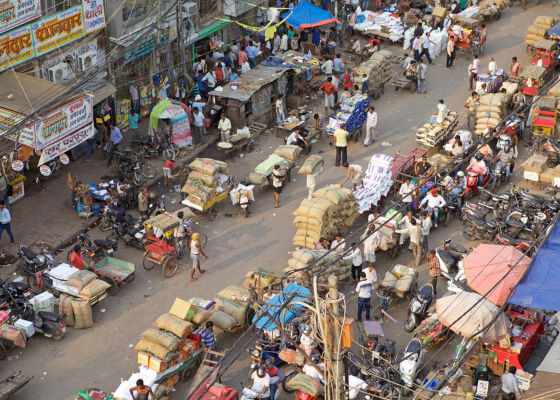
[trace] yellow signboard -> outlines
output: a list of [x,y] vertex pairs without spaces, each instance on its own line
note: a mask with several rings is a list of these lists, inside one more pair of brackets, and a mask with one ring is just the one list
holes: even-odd
[[82,6],[80,5],[50,17],[42,19],[40,22],[32,24],[33,34],[35,45],[36,56],[38,57],[50,52],[71,42],[85,36],[85,30],[82,10]]
[[35,52],[32,37],[31,26],[26,26],[14,30],[4,35],[0,36],[0,72],[21,63],[31,59],[35,57]]

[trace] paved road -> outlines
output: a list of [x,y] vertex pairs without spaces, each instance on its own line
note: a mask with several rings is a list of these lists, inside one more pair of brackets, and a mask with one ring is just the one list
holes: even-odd
[[[273,192],[269,189],[257,189],[257,199],[247,220],[226,200],[222,211],[229,213],[212,222],[203,218],[195,230],[205,233],[210,239],[206,249],[209,259],[202,264],[208,272],[194,284],[188,281],[190,265],[183,261],[176,276],[166,280],[159,270],[145,271],[142,267],[142,251],[121,247],[115,256],[135,263],[140,271],[136,280],[117,294],[94,307],[94,328],[81,331],[71,329],[60,343],[36,335],[24,351],[11,348],[8,355],[20,358],[3,362],[3,372],[20,370],[36,378],[14,397],[20,399],[38,398],[50,400],[71,399],[79,390],[93,386],[109,391],[116,389],[121,379],[126,379],[137,370],[136,354],[132,347],[138,342],[139,336],[161,314],[168,311],[176,297],[187,299],[194,297],[211,298],[215,292],[228,285],[242,283],[243,277],[252,267],[263,266],[279,272],[284,268],[293,248],[291,240],[295,232],[292,213],[307,194],[304,175],[294,174],[281,198],[281,208],[273,209]],[[427,95],[396,92],[389,87],[384,96],[374,104],[379,115],[378,140],[374,146],[368,148],[352,143],[349,147],[350,162],[365,166],[372,155],[379,152],[393,156],[398,149],[405,153],[413,147],[416,130],[435,111],[438,99],[444,99],[450,109],[461,111],[461,123],[465,122],[463,104],[468,96],[466,81],[468,63],[461,54],[452,71],[445,70],[445,58],[443,54],[436,58],[436,64],[427,70]],[[483,67],[488,56],[495,57],[499,67],[508,69],[511,57],[517,55],[523,64],[527,61],[523,39],[526,28],[538,15],[551,15],[550,2],[525,10],[518,4],[502,12],[502,20],[489,24],[489,38]],[[268,134],[256,143],[257,151],[243,156],[226,158],[230,171],[239,179],[247,175],[281,143],[280,139]],[[318,185],[340,183],[346,174],[344,170],[333,166],[334,152],[328,139],[314,146],[314,151],[323,150],[326,157],[325,171],[318,177]],[[448,228],[438,227],[429,238],[433,247],[447,237],[464,244],[458,221],[454,221]],[[246,382],[247,354],[226,373],[224,382],[238,388],[240,378]],[[403,350],[410,337],[399,326],[389,323],[384,326],[387,336],[396,338],[398,351]],[[450,357],[455,346],[437,347],[428,354],[427,368]],[[344,286],[350,316],[355,316],[357,301],[351,284]],[[392,266],[392,260],[384,261],[382,252],[378,257],[377,271],[380,276]],[[404,321],[407,305],[402,300],[393,314],[400,321]],[[219,337],[219,347],[226,348],[237,336],[224,334]],[[397,259],[399,263],[412,265],[412,254],[406,252]],[[425,263],[420,272],[420,285],[429,280]],[[170,399],[180,399],[186,385],[180,385]],[[107,235],[95,229],[91,232],[96,239]],[[362,226],[366,219],[362,215],[352,229]],[[402,48],[388,46],[398,56],[403,53]],[[209,149],[204,156],[219,157]],[[391,143],[392,147],[382,147],[382,141]],[[51,221],[57,223],[69,224],[73,221]],[[323,110],[322,103],[315,106]]]

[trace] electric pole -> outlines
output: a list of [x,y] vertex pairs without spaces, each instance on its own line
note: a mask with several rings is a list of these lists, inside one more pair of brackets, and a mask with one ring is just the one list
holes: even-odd
[[340,387],[339,389],[340,375],[341,371],[343,371],[343,367],[338,349],[341,339],[341,333],[339,315],[340,315],[338,285],[338,278],[334,275],[330,275],[328,279],[329,289],[329,301],[331,305],[331,310],[335,320],[331,325],[331,336],[332,356],[334,372],[337,376],[335,378],[335,393],[334,398],[337,399],[340,397]]
[[[161,31],[161,9],[160,4],[166,4],[157,0],[156,5],[157,9],[156,32],[155,54],[154,67],[154,74],[160,72],[160,61]],[[155,101],[153,105],[154,107],[159,101],[159,92],[161,81],[161,73],[160,75],[160,83],[155,83],[154,81],[155,87],[155,93],[154,97]]]

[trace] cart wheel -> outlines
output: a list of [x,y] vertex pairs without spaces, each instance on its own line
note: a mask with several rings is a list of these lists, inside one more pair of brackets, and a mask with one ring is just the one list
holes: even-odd
[[248,307],[246,313],[245,313],[243,330],[245,331],[249,329],[251,326],[255,315],[255,311],[250,307]]
[[306,148],[306,154],[309,155],[312,151],[312,144],[310,143]]
[[175,275],[176,271],[177,271],[178,263],[177,258],[174,256],[167,256],[163,264],[162,268],[162,272],[165,278],[170,278]]
[[382,310],[381,306],[378,306],[372,311],[371,316],[373,321],[378,321],[382,320],[383,317]]
[[415,93],[417,91],[418,87],[416,82],[413,82],[411,85],[411,93]]
[[7,354],[7,352],[6,348],[2,342],[0,340],[0,360],[4,360]]
[[111,296],[113,296],[117,294],[119,288],[117,283],[115,279],[113,277],[106,275],[102,275],[99,279],[111,285],[107,290],[107,294]]
[[149,270],[153,269],[156,265],[156,263],[152,261],[146,256],[145,256],[143,261],[143,265],[144,269]]
[[399,246],[398,244],[394,246],[391,256],[394,261],[398,256],[399,254]]
[[474,51],[473,46],[472,48],[472,44],[465,52],[466,58],[468,60],[472,59]]
[[193,361],[189,366],[184,369],[181,375],[181,382],[186,382],[193,378],[195,371],[195,370],[198,366],[198,361]]
[[208,212],[210,221],[213,221],[218,217],[221,207],[219,202],[218,202],[214,204],[213,204],[209,210]]
[[127,277],[125,281],[127,282],[125,283],[131,283],[135,278],[137,274],[136,270],[135,272],[134,272]]

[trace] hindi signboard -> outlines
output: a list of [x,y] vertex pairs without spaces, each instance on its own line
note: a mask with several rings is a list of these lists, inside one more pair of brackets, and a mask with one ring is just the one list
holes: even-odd
[[0,108],[0,133],[2,133],[2,137],[9,139],[33,148],[35,147],[34,136],[34,126],[33,122],[30,126],[24,127],[18,141],[17,132],[9,134],[11,135],[6,135],[5,133],[25,118],[25,115],[19,114],[12,111],[6,109]]
[[33,38],[35,45],[36,56],[38,57],[45,54],[85,36],[84,21],[82,11],[82,6],[80,5],[49,17],[43,19],[39,22],[32,24]]
[[62,155],[68,151],[94,136],[94,130],[93,123],[90,123],[72,134],[54,143],[43,149],[38,165],[41,165]]
[[0,36],[0,72],[26,61],[35,58],[35,51],[32,38],[32,32],[29,25],[14,30],[4,35]]
[[6,0],[4,1],[0,1],[0,33],[4,33],[24,24],[24,23],[40,16],[41,14],[41,0]]
[[105,25],[105,18],[104,11],[103,0],[83,0],[83,12],[85,28],[85,33],[88,34],[97,30],[101,28]]

